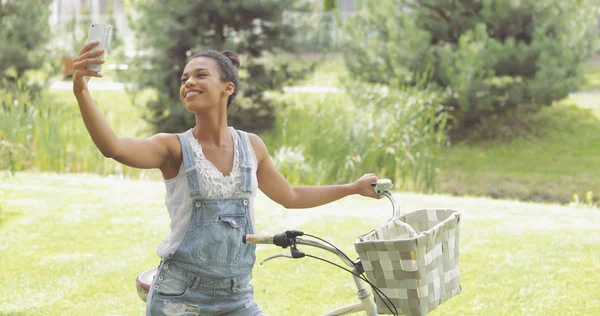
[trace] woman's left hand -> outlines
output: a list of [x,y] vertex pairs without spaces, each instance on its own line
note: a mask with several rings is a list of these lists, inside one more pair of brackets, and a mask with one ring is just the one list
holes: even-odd
[[369,173],[364,175],[353,183],[357,193],[363,196],[370,197],[378,199],[382,197],[374,192],[372,184],[377,182],[378,178],[375,174]]

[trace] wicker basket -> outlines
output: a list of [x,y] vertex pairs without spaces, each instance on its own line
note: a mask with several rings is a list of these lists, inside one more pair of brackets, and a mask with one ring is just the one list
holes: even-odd
[[[368,279],[386,295],[390,298],[399,313],[412,316],[425,315],[453,296],[461,292],[459,278],[460,274],[458,265],[459,247],[459,231],[460,213],[454,210],[436,209],[420,210],[396,217],[369,233],[358,237],[355,243],[355,248],[359,256]],[[378,314],[388,314],[392,313],[381,299],[375,295]]]

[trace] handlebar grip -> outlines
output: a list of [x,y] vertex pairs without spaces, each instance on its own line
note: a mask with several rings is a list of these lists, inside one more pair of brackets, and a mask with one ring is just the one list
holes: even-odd
[[273,235],[246,234],[242,238],[243,243],[260,244],[273,244],[285,248],[289,246],[295,245],[295,238],[304,234],[302,231],[291,230],[284,233]]
[[250,234],[246,234],[248,235],[244,235],[242,239],[243,243],[250,244],[273,244],[273,240],[274,236],[272,235],[268,235]]

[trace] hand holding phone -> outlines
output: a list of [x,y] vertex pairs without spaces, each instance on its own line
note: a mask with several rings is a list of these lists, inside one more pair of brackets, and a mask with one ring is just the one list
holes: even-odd
[[[109,43],[112,27],[110,24],[92,24],[90,27],[88,38],[86,43],[97,41],[100,43],[94,47],[89,51],[95,51],[103,49],[106,51]],[[86,66],[87,70],[91,71],[100,72],[102,68],[102,64],[90,64]],[[102,55],[98,56],[98,59],[104,60],[105,54],[104,52]]]

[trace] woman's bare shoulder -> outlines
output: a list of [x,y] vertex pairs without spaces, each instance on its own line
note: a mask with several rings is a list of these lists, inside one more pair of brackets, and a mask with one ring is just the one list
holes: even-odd
[[268,150],[266,145],[262,139],[257,135],[253,133],[247,132],[248,137],[251,144],[253,148],[258,162],[259,162],[266,156],[264,155],[268,155]]

